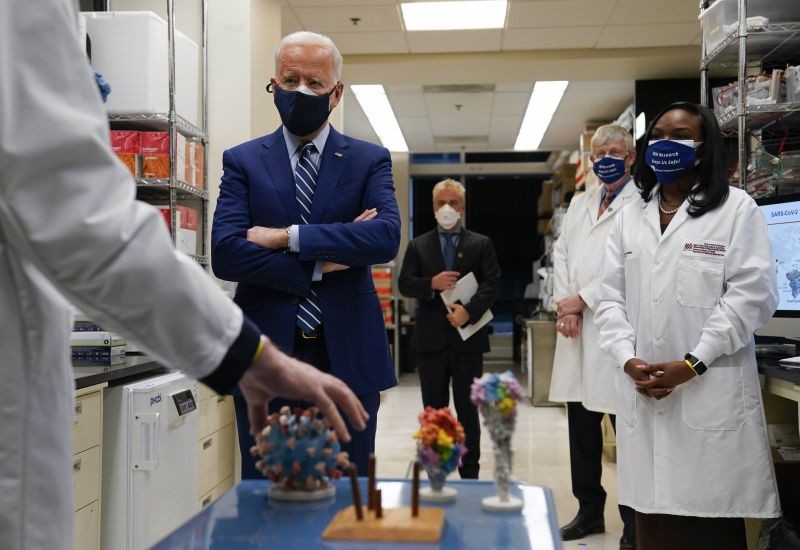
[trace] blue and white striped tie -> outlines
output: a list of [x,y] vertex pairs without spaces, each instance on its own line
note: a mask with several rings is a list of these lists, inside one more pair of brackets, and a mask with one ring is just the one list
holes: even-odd
[[[296,196],[300,209],[300,215],[303,223],[308,225],[311,215],[311,209],[316,186],[318,172],[311,158],[316,149],[313,142],[307,142],[302,148],[295,170]],[[316,293],[312,288],[309,295],[300,301],[296,324],[305,333],[310,333],[322,324],[321,311]]]

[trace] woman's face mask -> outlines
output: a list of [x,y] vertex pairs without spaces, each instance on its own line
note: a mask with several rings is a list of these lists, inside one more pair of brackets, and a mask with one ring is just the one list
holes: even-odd
[[451,230],[461,218],[461,214],[448,204],[445,204],[438,209],[435,213],[436,220],[439,225],[446,230]]
[[696,149],[704,142],[689,140],[675,140],[664,139],[650,141],[645,153],[645,164],[652,169],[659,183],[663,185],[671,183],[696,166],[700,161],[696,157]]
[[302,137],[313,133],[323,125],[330,115],[330,97],[337,87],[329,92],[317,95],[302,84],[291,92],[276,85],[274,89],[274,100],[283,124],[291,134]]

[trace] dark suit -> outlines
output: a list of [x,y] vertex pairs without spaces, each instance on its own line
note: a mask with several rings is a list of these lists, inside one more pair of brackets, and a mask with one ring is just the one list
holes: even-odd
[[[460,470],[462,477],[478,477],[480,451],[480,428],[477,409],[470,401],[470,388],[473,378],[481,376],[483,353],[489,351],[488,325],[466,340],[462,340],[456,329],[452,327],[446,317],[448,312],[438,292],[431,289],[431,279],[445,269],[438,228],[415,238],[408,246],[399,277],[399,288],[402,295],[417,299],[416,324],[411,343],[417,355],[417,362],[424,406],[439,408],[449,406],[449,384],[452,379],[455,406],[458,418],[465,430],[468,450]],[[479,283],[478,290],[469,303],[465,305],[470,321],[476,321],[492,306],[499,292],[501,273],[492,242],[487,236],[462,229],[452,268],[463,276],[472,272]]]
[[[224,171],[212,229],[212,262],[214,273],[221,279],[238,282],[235,301],[273,342],[288,353],[294,353],[343,380],[370,408],[370,424],[365,432],[353,433],[354,441],[348,447],[360,471],[366,471],[366,454],[373,449],[379,392],[396,384],[381,308],[372,279],[370,266],[393,260],[399,247],[400,219],[394,193],[390,156],[387,149],[342,135],[332,128],[320,156],[319,171],[309,223],[300,227],[300,253],[266,249],[246,240],[247,229],[253,226],[284,227],[302,223],[296,197],[295,182],[283,134],[280,127],[275,133],[236,146],[223,154]],[[348,265],[349,269],[326,274],[314,286],[322,313],[322,339],[298,344],[296,317],[301,298],[310,294],[314,266],[317,261],[328,261]],[[367,208],[377,208],[377,217],[371,221],[352,223],[353,219]],[[249,462],[248,441],[242,443],[243,458]],[[247,426],[246,418],[237,418],[240,426]]]

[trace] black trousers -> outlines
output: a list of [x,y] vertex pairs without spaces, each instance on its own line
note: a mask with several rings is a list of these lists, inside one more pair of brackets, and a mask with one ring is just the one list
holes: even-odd
[[[604,413],[589,411],[579,402],[567,402],[570,451],[570,463],[573,494],[579,502],[579,514],[592,517],[603,516],[606,497],[606,492],[601,485],[602,467],[602,448],[603,444],[601,423]],[[624,524],[624,534],[631,541],[635,540],[635,511],[627,506],[619,505],[620,515]],[[611,422],[615,430],[615,415],[609,415]]]
[[470,388],[474,378],[482,377],[483,353],[460,353],[447,346],[443,350],[435,352],[417,353],[417,367],[419,372],[423,406],[427,407],[440,408],[449,406],[449,395],[450,381],[452,380],[454,403],[457,416],[465,431],[467,453],[462,460],[462,467],[458,469],[461,477],[467,479],[477,479],[479,472],[480,446],[480,425],[477,407],[470,402]]
[[[349,453],[350,461],[356,465],[360,476],[366,476],[368,472],[368,456],[374,453],[378,411],[380,403],[380,394],[376,392],[357,396],[370,416],[365,431],[356,431],[346,416],[342,414],[352,440],[348,443],[340,442],[342,450]],[[263,479],[262,475],[255,467],[255,460],[249,451],[256,441],[249,433],[250,426],[247,414],[246,402],[243,397],[235,396],[236,417],[242,463],[242,479]],[[330,362],[323,338],[307,340],[297,335],[292,356],[314,366],[324,372],[330,372]],[[269,413],[278,412],[282,406],[308,408],[313,404],[305,401],[276,398],[269,402]]]

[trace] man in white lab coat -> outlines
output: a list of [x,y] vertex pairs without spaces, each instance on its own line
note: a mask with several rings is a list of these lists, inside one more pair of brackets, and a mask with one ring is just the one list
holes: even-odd
[[70,301],[100,323],[139,342],[153,358],[203,381],[218,392],[227,392],[238,382],[249,403],[254,430],[264,425],[265,404],[274,394],[319,402],[346,439],[346,431],[334,403],[341,405],[357,428],[363,428],[365,414],[356,398],[343,383],[279,352],[191,259],[174,251],[161,217],[153,207],[134,201],[135,188],[129,174],[109,150],[108,129],[98,93],[78,39],[76,14],[72,1],[52,0],[32,3],[19,0],[0,0],[0,289],[0,510],[0,547],[4,550],[62,549],[71,547],[73,510],[71,433],[74,382],[69,359]]
[[[632,137],[625,128],[615,125],[605,125],[597,129],[591,140],[593,169],[600,182],[599,186],[573,199],[566,214],[554,253],[554,297],[557,301],[557,338],[549,400],[567,403],[572,487],[574,496],[579,500],[579,509],[575,519],[560,529],[563,540],[573,540],[605,531],[604,512],[606,493],[601,484],[602,419],[606,412],[615,423],[615,397],[613,385],[614,363],[598,346],[593,316],[599,300],[600,277],[606,238],[616,215],[637,194],[630,173],[636,154]],[[635,548],[635,532],[633,510],[620,505],[624,527],[620,549]]]

